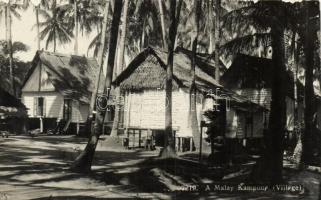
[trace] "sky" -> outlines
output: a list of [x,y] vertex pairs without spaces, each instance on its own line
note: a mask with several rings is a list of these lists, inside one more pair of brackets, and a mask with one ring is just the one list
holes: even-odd
[[[33,58],[37,50],[37,40],[36,25],[35,27],[36,21],[36,17],[34,9],[31,5],[26,11],[22,10],[19,12],[21,15],[21,19],[19,20],[13,16],[12,31],[12,41],[18,41],[22,42],[28,46],[29,50],[26,52],[17,53],[14,57],[18,57],[24,61],[31,61]],[[87,37],[84,33],[83,37],[79,32],[79,45],[78,43],[79,49],[79,55],[86,55],[88,46],[90,42],[96,33],[95,31],[88,36]],[[69,54],[73,54],[74,48],[74,40],[69,44],[61,45],[57,44],[57,52],[62,53]],[[5,25],[4,21],[1,15],[0,30],[0,39],[5,39]],[[41,49],[45,49],[45,40],[41,42]],[[48,51],[53,51],[53,47],[49,44]],[[41,17],[39,21],[44,21]]]

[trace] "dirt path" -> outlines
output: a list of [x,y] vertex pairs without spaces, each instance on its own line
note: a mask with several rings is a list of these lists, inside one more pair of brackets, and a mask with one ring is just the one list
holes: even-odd
[[176,161],[172,161],[164,164],[160,162],[149,162],[149,158],[156,157],[159,153],[155,151],[140,151],[126,150],[110,144],[106,146],[104,142],[99,144],[94,161],[92,174],[82,175],[73,173],[68,170],[70,164],[84,147],[86,143],[86,139],[69,136],[40,136],[35,138],[31,138],[27,136],[14,136],[7,139],[0,139],[0,200],[49,199],[77,199],[132,198],[165,199],[275,199],[318,199],[320,174],[304,171],[291,176],[290,184],[303,184],[308,190],[303,195],[287,193],[273,193],[269,192],[263,193],[224,193],[210,191],[208,192],[179,192],[180,188],[187,186],[198,184],[213,184],[213,179],[202,175],[204,169],[197,168],[191,165],[186,166]]

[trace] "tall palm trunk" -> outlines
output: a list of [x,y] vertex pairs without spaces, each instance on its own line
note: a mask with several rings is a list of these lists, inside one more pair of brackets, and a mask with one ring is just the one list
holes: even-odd
[[215,10],[215,38],[214,36],[215,42],[214,46],[215,58],[215,78],[217,81],[218,82],[220,81],[220,77],[219,60],[219,52],[220,34],[220,12],[221,0],[214,0],[216,1]]
[[210,55],[211,54],[213,53],[213,48],[214,50],[213,45],[214,40],[213,37],[213,15],[214,17],[213,10],[213,1],[215,0],[208,0],[208,11],[209,9],[208,15],[208,19],[209,35],[209,47],[208,51]]
[[[257,182],[257,178],[261,181],[267,181],[273,184],[277,184],[283,181],[282,173],[283,165],[284,141],[286,121],[286,104],[285,100],[286,88],[285,89],[286,81],[286,73],[284,43],[284,24],[274,22],[271,26],[271,33],[272,58],[271,67],[272,71],[271,90],[271,102],[269,119],[268,130],[264,135],[265,148],[263,150],[263,154],[261,158],[252,172],[253,177]],[[278,10],[274,10],[274,12],[284,13],[284,7],[278,7]]]
[[[104,11],[104,15],[103,22],[101,30],[100,45],[98,55],[98,64],[99,68],[97,76],[96,76],[94,88],[91,98],[91,100],[89,110],[89,117],[92,118],[92,113],[95,108],[95,104],[100,82],[101,74],[103,70],[103,60],[104,62],[103,56],[106,40],[107,21],[108,19],[109,11],[110,1],[108,0],[105,5]],[[88,120],[91,121],[91,119]],[[92,122],[88,123],[91,124],[91,123]]]
[[164,10],[162,2],[162,0],[158,0],[158,3],[160,15],[161,25],[162,31],[163,47],[165,49],[169,48],[167,47],[166,36],[165,23]]
[[142,34],[140,44],[140,49],[143,49],[145,46],[145,32],[146,22],[144,18],[144,20],[142,30]]
[[301,162],[304,164],[308,164],[311,160],[313,145],[313,140],[312,136],[313,128],[313,116],[315,112],[314,109],[315,102],[314,101],[313,75],[314,61],[315,41],[317,37],[316,30],[313,30],[313,24],[310,18],[309,13],[311,9],[312,3],[306,3],[306,21],[307,27],[305,30],[305,36],[304,51],[306,59],[305,60],[306,65],[305,76],[305,101],[304,122],[305,126],[304,133],[302,139],[302,153]]
[[294,149],[293,155],[294,161],[295,159],[296,164],[300,164],[301,154],[302,156],[302,150],[301,129],[297,129],[300,127],[299,124],[302,121],[299,121],[298,96],[298,72],[299,58],[298,35],[295,31],[294,36],[294,49],[293,53],[294,59],[294,68],[295,66],[294,73],[294,99],[295,103],[294,108],[294,123],[296,127],[296,133],[297,139],[298,137],[297,143]]
[[[117,66],[117,75],[119,75],[123,70],[125,47],[125,42],[126,36],[128,8],[129,0],[125,0],[124,2],[123,21],[122,19],[121,33],[119,47]],[[120,100],[121,91],[120,90],[118,86],[116,89],[115,87],[116,99],[117,99],[115,109],[115,114],[113,122],[113,128],[112,126],[111,136],[117,136],[117,133],[119,124],[121,108],[118,101]]]
[[15,85],[14,78],[13,60],[12,43],[12,22],[10,6],[11,8],[10,0],[6,7],[7,11],[7,23],[6,30],[7,28],[8,39],[7,44],[8,42],[9,57],[9,61],[10,77],[10,81],[12,89],[12,93],[15,97],[16,95]]
[[40,37],[39,22],[39,13],[40,5],[39,5],[35,7],[36,17],[36,21],[37,35],[37,50],[40,50]]
[[263,174],[263,177],[267,179],[273,183],[280,183],[282,180],[283,156],[284,148],[284,140],[286,120],[286,109],[285,96],[286,92],[285,85],[285,79],[286,69],[284,61],[284,28],[276,26],[271,28],[272,44],[273,53],[272,56],[272,75],[273,73],[272,84],[271,109],[270,112],[269,121],[268,132],[266,136],[266,153],[264,158],[267,164],[266,168],[267,172]]
[[[319,18],[320,22],[319,24],[320,28],[319,33],[319,44],[321,44],[321,3],[319,0]],[[319,45],[319,50],[320,56],[319,54],[319,59],[321,59],[321,45]],[[319,192],[319,199],[321,199],[321,187],[319,187],[320,191]],[[319,83],[321,89],[321,74],[319,77]],[[321,152],[320,155],[320,159],[319,157],[320,163],[320,167],[321,165]],[[320,179],[319,186],[321,186],[321,181]],[[319,61],[320,62],[321,64],[321,61]],[[320,70],[321,72],[321,69]]]
[[5,40],[8,41],[8,32],[7,28],[8,24],[7,21],[8,23],[8,10],[7,12],[8,9],[7,8],[9,7],[5,6],[4,11],[4,19],[6,31],[5,32]]
[[[98,109],[95,119],[95,123],[93,131],[85,148],[83,152],[77,157],[72,166],[71,169],[78,172],[88,172],[90,171],[98,140],[102,132],[103,125],[104,119],[106,113],[106,109]],[[110,94],[110,90],[112,79],[113,72],[114,68],[114,64],[116,52],[119,26],[121,16],[122,6],[122,1],[115,0],[114,5],[114,9],[111,27],[110,37],[111,39],[109,45],[109,53],[108,57],[107,64],[106,80],[104,86],[104,93],[108,99]]]
[[199,142],[200,140],[200,136],[199,132],[197,115],[196,104],[196,95],[195,74],[195,70],[196,54],[198,42],[199,30],[199,24],[201,8],[202,0],[194,0],[194,5],[196,9],[194,18],[195,20],[194,32],[195,32],[192,37],[192,58],[191,63],[192,83],[190,89],[190,102],[189,119],[189,123],[191,127],[194,143],[195,146],[197,150],[200,148]]
[[56,39],[57,40],[56,36],[56,32],[54,32],[54,47],[53,51],[56,52],[56,41],[57,43]]
[[175,139],[173,134],[172,125],[172,87],[173,71],[174,49],[178,23],[179,21],[180,11],[182,3],[182,0],[180,0],[176,9],[176,0],[170,0],[170,22],[169,33],[168,48],[167,67],[166,72],[165,95],[165,132],[165,145],[164,149],[160,153],[160,157],[165,158],[174,157],[176,156],[175,149]]
[[74,0],[74,15],[75,31],[75,36],[74,51],[75,55],[78,55],[78,20],[77,20],[78,18],[77,13],[78,15],[77,10],[78,12],[77,5],[77,0]]

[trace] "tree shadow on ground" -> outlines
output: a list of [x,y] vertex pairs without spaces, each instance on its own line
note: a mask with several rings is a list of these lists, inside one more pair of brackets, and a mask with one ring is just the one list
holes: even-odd
[[95,200],[112,199],[116,199],[114,198],[99,198],[88,196],[56,196],[54,197],[50,196],[48,197],[44,197],[31,199],[34,200]]
[[[291,195],[280,195],[269,193],[227,193],[192,191],[180,191],[179,187],[191,185],[219,183],[224,183],[225,180],[220,179],[230,171],[222,168],[210,168],[203,164],[179,158],[171,159],[157,159],[158,152],[137,150],[136,151],[128,150],[118,151],[112,150],[98,150],[95,155],[92,172],[88,174],[77,174],[68,170],[71,163],[79,153],[71,148],[59,146],[63,142],[74,146],[78,142],[68,142],[62,138],[57,137],[56,140],[61,142],[54,145],[50,142],[46,142],[46,138],[36,138],[31,141],[24,139],[17,139],[13,138],[2,143],[0,147],[0,184],[8,184],[14,187],[22,186],[33,188],[57,191],[73,191],[72,195],[67,194],[60,197],[54,197],[51,199],[99,199],[81,194],[77,195],[79,191],[104,191],[109,187],[113,187],[115,193],[120,194],[132,193],[136,199],[135,194],[143,193],[147,193],[154,199],[161,199],[157,194],[161,194],[168,195],[164,197],[188,199],[201,198],[207,199],[209,198],[244,199],[277,199],[296,198],[299,196]],[[284,178],[289,179],[297,172],[287,171]],[[246,177],[239,179],[230,179],[229,181],[243,182]],[[50,199],[49,195],[39,195],[40,199]],[[77,185],[79,182],[82,186]]]

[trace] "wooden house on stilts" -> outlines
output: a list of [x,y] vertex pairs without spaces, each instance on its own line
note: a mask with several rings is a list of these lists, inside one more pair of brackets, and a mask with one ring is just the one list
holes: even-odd
[[[166,107],[165,92],[166,68],[167,53],[150,47],[148,47],[136,56],[122,73],[115,79],[113,83],[116,87],[120,87],[123,94],[121,109],[121,117],[119,127],[123,128],[129,137],[136,137],[139,142],[140,138],[152,133],[156,141],[156,146],[162,146],[164,140],[165,118],[165,105]],[[193,145],[198,146],[200,139],[200,134],[193,135],[189,116],[190,106],[190,88],[192,83],[191,62],[191,52],[185,49],[177,48],[174,54],[172,102],[173,129],[175,133],[177,150],[192,149]],[[244,110],[249,112],[262,107],[250,101],[246,98],[224,88],[214,78],[215,67],[213,63],[209,60],[202,56],[198,56],[196,60],[195,72],[196,76],[195,80],[197,91],[196,97],[197,101],[196,106],[199,132],[201,122],[204,118],[204,111],[214,109],[220,102],[229,102],[224,105],[233,110]],[[209,144],[204,144],[203,148],[208,150]]]
[[38,51],[35,56],[32,62],[32,66],[28,73],[25,81],[22,87],[22,100],[28,109],[29,123],[30,129],[39,128],[41,132],[51,129],[55,129],[57,126],[57,121],[63,120],[65,123],[63,128],[66,132],[75,133],[81,131],[84,123],[87,120],[91,95],[94,88],[94,82],[98,69],[98,64],[94,58],[88,58],[81,56],[67,55],[43,51]]

